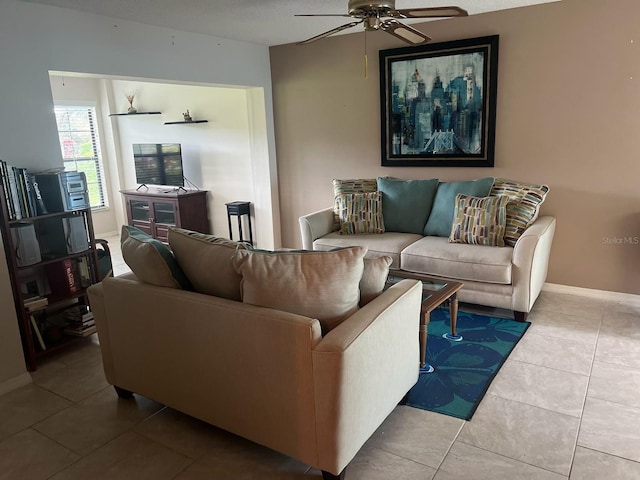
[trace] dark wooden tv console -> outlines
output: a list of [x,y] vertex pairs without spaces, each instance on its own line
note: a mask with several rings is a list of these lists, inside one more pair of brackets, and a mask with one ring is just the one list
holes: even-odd
[[169,191],[168,187],[148,188],[144,187],[139,190],[122,190],[126,206],[128,224],[137,227],[164,243],[168,243],[168,233],[169,227],[177,227],[197,231],[203,233],[210,233],[207,203],[207,191],[199,190],[189,190]]

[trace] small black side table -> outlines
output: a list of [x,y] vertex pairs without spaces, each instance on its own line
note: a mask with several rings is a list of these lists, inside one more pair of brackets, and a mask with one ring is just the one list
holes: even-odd
[[[247,242],[253,245],[251,216],[250,211],[251,202],[235,201],[226,204],[227,210],[229,233],[229,239],[233,239],[231,220],[231,216],[237,216],[239,235],[239,241],[243,242]],[[243,239],[242,219],[242,215],[247,215],[248,219],[249,236],[249,240]]]

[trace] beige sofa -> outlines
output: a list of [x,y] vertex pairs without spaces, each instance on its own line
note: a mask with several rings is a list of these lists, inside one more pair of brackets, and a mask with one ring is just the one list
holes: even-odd
[[323,478],[343,478],[345,467],[417,380],[419,371],[418,331],[421,288],[418,281],[406,280],[393,286],[354,313],[322,337],[320,322],[316,319],[196,292],[156,286],[141,282],[132,273],[115,278],[109,278],[89,288],[89,296],[97,327],[107,381],[124,397],[134,392],[323,470]]
[[512,310],[516,319],[525,320],[539,294],[546,279],[550,253],[556,224],[555,218],[548,216],[538,217],[524,232],[513,247],[509,246],[500,247],[450,243],[447,237],[429,236],[413,233],[387,232],[379,234],[365,234],[343,235],[335,229],[334,208],[327,208],[298,218],[303,249],[327,251],[337,247],[354,246],[368,246],[367,256],[389,255],[394,259],[391,268],[455,279],[464,282],[464,286],[458,295],[460,301],[475,304]]

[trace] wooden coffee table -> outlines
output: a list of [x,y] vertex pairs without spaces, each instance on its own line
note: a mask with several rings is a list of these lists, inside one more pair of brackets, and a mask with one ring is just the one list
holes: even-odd
[[431,312],[448,300],[450,301],[449,305],[450,311],[450,332],[442,336],[452,341],[461,341],[463,337],[456,332],[456,326],[458,307],[457,293],[463,286],[462,282],[451,280],[444,278],[396,270],[391,270],[387,279],[387,285],[392,285],[404,279],[416,279],[421,281],[423,286],[423,291],[421,307],[421,315],[419,335],[420,347],[420,368],[422,372],[431,373],[434,369],[431,365],[427,365],[426,360],[426,354],[427,332]]

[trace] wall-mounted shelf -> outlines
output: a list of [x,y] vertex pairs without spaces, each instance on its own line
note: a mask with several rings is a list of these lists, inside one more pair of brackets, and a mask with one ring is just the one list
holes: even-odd
[[154,115],[161,114],[161,112],[157,111],[153,111],[155,112],[146,112],[126,113],[119,113],[109,114],[110,117],[115,116],[126,116],[145,115]]
[[189,121],[180,121],[168,122],[164,122],[165,125],[182,124],[191,124],[204,123],[208,123],[208,120],[193,120]]

